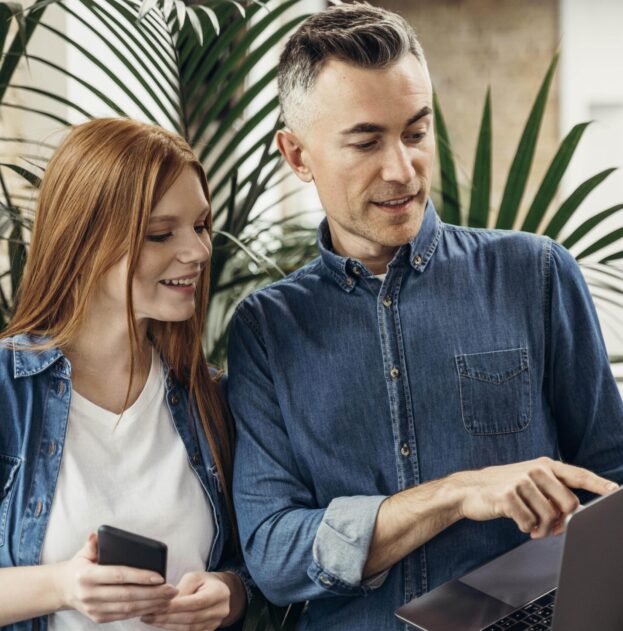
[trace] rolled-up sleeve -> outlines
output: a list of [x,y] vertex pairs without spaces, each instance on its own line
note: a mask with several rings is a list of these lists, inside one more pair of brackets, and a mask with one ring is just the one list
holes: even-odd
[[308,573],[313,580],[322,584],[341,583],[354,586],[359,585],[365,588],[375,589],[381,586],[389,571],[387,571],[364,580],[363,572],[372,538],[379,508],[386,496],[353,496],[333,499],[326,510],[313,543],[313,557],[314,567],[309,569]]
[[228,398],[236,422],[237,434],[233,486],[234,500],[245,561],[252,576],[267,598],[278,605],[339,595],[364,595],[383,584],[384,574],[362,582],[362,575],[374,529],[376,518],[383,496],[336,497],[328,506],[317,506],[311,482],[305,479],[298,466],[296,454],[291,445],[273,382],[270,365],[258,323],[244,303],[236,311],[230,330]]

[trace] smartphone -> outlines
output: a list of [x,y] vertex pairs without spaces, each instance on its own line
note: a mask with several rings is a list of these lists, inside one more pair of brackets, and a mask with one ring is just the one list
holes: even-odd
[[121,565],[158,572],[166,581],[167,546],[162,542],[107,525],[102,525],[98,530],[98,563],[102,565]]

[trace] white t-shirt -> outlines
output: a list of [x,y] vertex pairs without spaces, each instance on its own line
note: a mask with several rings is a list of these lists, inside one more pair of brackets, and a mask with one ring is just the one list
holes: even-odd
[[[85,544],[89,532],[97,532],[99,525],[106,524],[162,541],[168,545],[167,582],[176,585],[186,572],[205,570],[214,535],[214,523],[210,503],[189,463],[187,452],[175,428],[165,401],[165,388],[161,361],[154,350],[150,372],[145,387],[136,401],[121,417],[96,405],[73,390],[61,467],[43,547],[41,563],[45,564],[68,560]],[[101,628],[76,611],[63,611],[49,616],[50,631],[82,631]],[[137,619],[107,624],[105,628],[116,631],[154,629]]]

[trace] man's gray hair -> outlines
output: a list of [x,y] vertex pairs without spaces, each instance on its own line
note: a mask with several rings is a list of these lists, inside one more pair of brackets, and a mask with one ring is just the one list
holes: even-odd
[[426,69],[424,53],[413,29],[404,18],[394,12],[362,3],[335,5],[308,18],[289,38],[280,57],[278,68],[278,82],[279,98],[283,119],[289,127],[299,124],[306,110],[305,95],[312,88],[321,69],[328,59],[337,59],[365,68],[383,68],[397,61],[407,53],[412,53]]

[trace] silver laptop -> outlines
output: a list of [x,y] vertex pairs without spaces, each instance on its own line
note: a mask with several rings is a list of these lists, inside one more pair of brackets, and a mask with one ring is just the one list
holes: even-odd
[[623,631],[623,487],[614,493],[596,499],[571,516],[564,535],[529,541],[460,578],[449,582],[399,608],[395,613],[398,618],[421,631],[591,631]]

